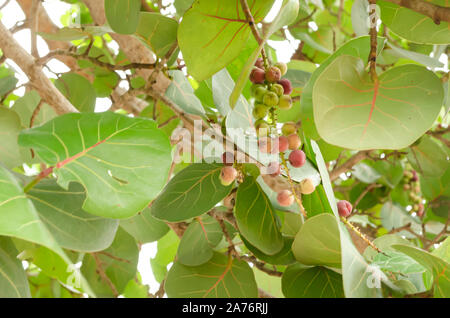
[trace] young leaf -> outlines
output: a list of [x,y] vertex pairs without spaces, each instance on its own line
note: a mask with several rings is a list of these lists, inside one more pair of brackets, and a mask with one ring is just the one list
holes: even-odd
[[203,214],[209,211],[229,193],[233,185],[226,186],[222,185],[219,177],[223,166],[218,164],[192,164],[177,174],[167,185],[159,196],[152,204],[151,210],[153,215],[159,219],[171,222],[180,222]]
[[165,284],[165,289],[169,298],[254,298],[258,296],[257,287],[253,272],[247,263],[243,261],[235,260],[230,256],[214,253],[212,259],[208,262],[202,265],[193,267],[185,266],[178,262],[174,263],[169,272]]
[[269,255],[273,255],[279,252],[284,246],[283,238],[279,229],[279,220],[272,205],[266,195],[253,177],[247,177],[239,187],[237,192],[235,209],[234,212],[237,224],[240,232],[251,244],[264,253]]
[[378,82],[373,83],[365,70],[363,61],[353,56],[340,56],[333,61],[322,73],[317,79],[313,91],[314,117],[318,132],[325,141],[331,144],[351,149],[365,150],[370,149],[399,149],[409,146],[429,129],[441,110],[443,97],[443,89],[438,77],[432,72],[423,67],[416,65],[405,65],[393,68],[380,75]]
[[166,181],[168,172],[171,162],[170,145],[167,136],[157,129],[153,121],[141,118],[131,118],[121,115],[108,112],[91,114],[67,114],[56,118],[42,126],[23,131],[19,137],[19,142],[22,146],[32,147],[37,155],[47,164],[54,167],[53,172],[58,176],[58,184],[66,189],[71,181],[80,182],[85,187],[87,195],[83,208],[87,212],[104,217],[121,218],[131,217],[148,205],[151,200],[157,195]]

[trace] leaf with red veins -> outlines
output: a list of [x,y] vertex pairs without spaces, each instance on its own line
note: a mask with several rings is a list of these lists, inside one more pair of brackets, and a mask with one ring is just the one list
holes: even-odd
[[[251,29],[247,22],[239,0],[199,0],[194,3],[191,9],[186,12],[179,27],[178,34],[178,42],[189,73],[199,81],[203,80],[211,76],[223,68],[236,58],[242,51],[249,41],[255,41],[251,35]],[[272,0],[248,0],[250,10],[256,23],[260,23],[272,6],[274,1]]]
[[442,105],[443,95],[443,90],[439,79],[434,73],[419,65],[404,65],[393,68],[381,74],[377,82],[372,82],[362,60],[348,55],[342,55],[334,60],[318,77],[314,86],[313,93],[314,118],[319,135],[328,143],[346,148],[359,150],[378,149],[400,149],[411,145],[431,127],[439,113]]

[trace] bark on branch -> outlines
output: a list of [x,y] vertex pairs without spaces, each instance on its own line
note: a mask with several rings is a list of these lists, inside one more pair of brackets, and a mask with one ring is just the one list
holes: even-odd
[[423,15],[430,17],[436,24],[440,24],[441,21],[450,22],[450,7],[443,7],[426,1],[420,0],[384,0],[412,10]]
[[79,112],[64,96],[53,84],[50,80],[44,73],[41,67],[36,64],[36,59],[27,52],[14,38],[8,29],[0,22],[0,47],[2,50],[4,55],[14,61],[28,77],[32,86],[38,91],[42,99],[46,101],[49,105],[55,109],[56,113],[61,114],[72,112]]
[[334,168],[330,173],[330,180],[332,181],[336,180],[339,176],[339,175],[348,171],[352,169],[352,167],[361,161],[369,157],[370,151],[360,151],[351,157],[344,163],[341,165]]

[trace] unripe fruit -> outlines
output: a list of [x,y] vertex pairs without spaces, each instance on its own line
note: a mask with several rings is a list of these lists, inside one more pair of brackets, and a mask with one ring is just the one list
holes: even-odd
[[337,203],[338,211],[339,215],[343,217],[348,217],[351,213],[353,209],[352,205],[347,201],[346,200],[342,200]]
[[272,92],[268,92],[264,95],[263,99],[263,103],[267,106],[269,107],[273,107],[279,104],[279,98],[276,93]]
[[258,88],[265,88],[265,85],[261,84],[252,84],[252,86],[250,88],[251,96],[255,97],[255,93]]
[[408,179],[412,179],[414,176],[412,172],[407,170],[404,171],[404,176]]
[[284,89],[284,93],[285,95],[289,95],[291,94],[293,90],[291,82],[287,79],[283,78],[278,81],[278,84],[282,85]]
[[292,192],[288,190],[283,190],[279,192],[277,196],[277,200],[280,205],[286,207],[292,205],[294,202],[294,198]]
[[290,163],[293,167],[298,168],[304,165],[306,161],[306,157],[305,153],[301,150],[294,150],[289,154],[289,158],[288,158]]
[[278,139],[279,148],[279,152],[284,152],[289,149],[289,142],[287,137],[285,136],[280,136]]
[[238,174],[236,169],[234,167],[230,166],[226,166],[222,168],[220,176],[220,180],[222,184],[222,185],[227,186],[233,183],[236,178]]
[[268,173],[270,173],[270,176],[275,177],[277,177],[281,172],[281,167],[279,163],[277,162],[270,162],[268,166]]
[[289,149],[291,150],[295,150],[299,148],[300,148],[301,144],[301,140],[299,136],[296,134],[292,134],[287,137],[288,141]]
[[254,65],[259,68],[262,69],[264,69],[264,62],[263,58],[258,58],[255,63]]
[[290,95],[283,95],[279,98],[279,102],[278,105],[280,109],[288,110],[289,109],[292,107],[292,99]]
[[230,166],[234,164],[234,154],[230,152],[224,152],[222,156],[222,161],[224,165]]
[[277,94],[278,97],[279,95],[279,97],[283,95],[284,91],[284,89],[282,85],[278,84],[273,84],[271,88],[270,87],[270,91],[271,91]]
[[409,184],[404,184],[403,187],[404,190],[407,191],[411,189],[411,188]]
[[307,195],[313,193],[315,189],[315,187],[311,179],[308,178],[303,180],[300,183],[300,189],[301,193]]
[[255,122],[255,127],[257,136],[267,136],[270,130],[270,126],[268,123],[261,119],[260,119]]
[[262,103],[265,95],[268,91],[267,88],[261,85],[261,86],[256,88],[253,95],[255,98],[255,100]]
[[261,119],[267,116],[269,109],[263,104],[256,104],[253,110],[253,117],[256,119]]
[[293,122],[286,122],[282,127],[282,134],[286,136],[293,134],[297,132],[297,128],[295,123]]
[[275,83],[279,81],[281,77],[281,73],[280,69],[274,66],[272,66],[268,68],[265,74],[265,79],[270,83]]
[[263,84],[265,79],[265,71],[259,68],[254,68],[251,72],[250,77],[250,81],[256,84]]
[[288,68],[286,64],[287,63],[279,62],[274,65],[274,66],[278,68],[280,70],[281,74],[281,76],[284,76],[287,72]]
[[414,189],[415,193],[419,194],[421,190],[420,186],[418,185],[416,185]]
[[419,207],[417,213],[418,216],[421,217],[423,216],[424,212],[424,205],[421,203],[420,202]]

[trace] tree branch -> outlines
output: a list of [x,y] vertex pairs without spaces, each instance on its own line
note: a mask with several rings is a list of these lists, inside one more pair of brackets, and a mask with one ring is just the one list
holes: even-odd
[[55,109],[56,113],[61,114],[72,112],[79,112],[64,96],[53,84],[50,80],[44,73],[41,67],[36,64],[36,60],[24,49],[20,45],[14,38],[8,29],[0,22],[0,46],[5,56],[13,60],[22,70],[28,77],[32,86],[38,91],[41,96],[51,107]]
[[334,168],[330,173],[330,180],[332,181],[336,180],[339,176],[339,175],[348,171],[352,169],[352,167],[361,161],[369,157],[370,151],[360,151],[354,155],[341,165],[337,167]]
[[450,7],[443,7],[426,1],[420,0],[384,0],[412,10],[423,15],[427,16],[433,20],[435,24],[440,24],[441,21],[450,22]]

